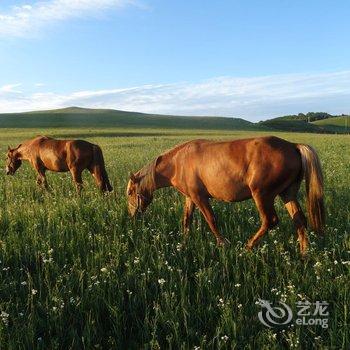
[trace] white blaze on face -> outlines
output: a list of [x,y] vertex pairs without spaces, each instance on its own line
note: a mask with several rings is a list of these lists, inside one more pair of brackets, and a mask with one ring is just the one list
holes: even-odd
[[131,179],[129,181],[127,187],[128,208],[129,214],[132,216],[134,216],[138,209],[137,197],[135,189],[135,186]]
[[8,176],[11,172],[11,170],[10,166],[12,163],[11,157],[9,152],[7,153],[6,164],[6,173]]
[[129,196],[131,187],[131,180],[129,180],[127,186],[127,190],[126,193],[127,191],[127,196]]

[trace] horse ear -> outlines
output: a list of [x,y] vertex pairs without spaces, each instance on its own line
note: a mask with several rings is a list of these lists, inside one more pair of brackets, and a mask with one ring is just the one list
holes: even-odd
[[130,180],[134,182],[136,182],[136,178],[134,174],[131,172],[130,171],[129,176]]
[[162,159],[162,155],[161,155],[157,157],[155,163],[155,165],[158,165]]
[[20,148],[22,144],[20,144],[15,148],[18,149]]
[[8,151],[11,151],[11,148],[8,144]]

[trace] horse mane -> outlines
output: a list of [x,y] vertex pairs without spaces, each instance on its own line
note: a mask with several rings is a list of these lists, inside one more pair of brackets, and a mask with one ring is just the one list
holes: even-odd
[[158,157],[138,171],[136,175],[140,180],[139,183],[140,188],[142,192],[145,191],[151,193],[156,189],[155,176],[155,170],[157,163],[159,157]]
[[157,188],[155,180],[155,172],[156,166],[160,158],[171,157],[175,153],[184,147],[192,141],[188,141],[177,145],[170,149],[164,152],[136,173],[136,177],[140,179],[139,184],[141,191],[146,191],[151,193]]

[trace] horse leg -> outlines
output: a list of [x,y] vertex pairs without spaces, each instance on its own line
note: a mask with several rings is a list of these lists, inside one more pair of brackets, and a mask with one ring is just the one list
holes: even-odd
[[48,186],[45,173],[45,169],[44,169],[38,165],[35,165],[35,168],[37,172],[37,177],[36,181],[37,185],[41,187],[43,185],[46,190],[48,189]]
[[82,183],[82,170],[81,170],[74,166],[70,168],[70,171],[72,175],[72,177],[76,187],[77,193],[80,194],[83,186]]
[[261,222],[261,226],[254,236],[249,239],[246,246],[248,250],[251,250],[256,243],[268,230],[272,228],[278,224],[278,217],[274,207],[274,198],[269,197],[267,196],[263,196],[259,193],[254,193],[253,191],[252,195],[260,215]]
[[195,200],[192,200],[199,209],[203,215],[210,228],[216,239],[218,245],[223,245],[227,243],[229,243],[229,241],[224,238],[219,232],[217,227],[216,220],[214,213],[207,198],[199,198]]
[[89,170],[94,179],[97,186],[102,192],[104,192],[106,191],[106,187],[104,181],[104,180],[100,172],[97,168],[97,166],[93,166],[89,168]]
[[42,180],[43,182],[42,177],[39,173],[36,180],[37,185],[40,187],[42,184]]
[[48,185],[45,174],[39,174],[36,181],[39,186],[42,186],[42,184],[47,191],[48,189]]
[[292,219],[297,231],[299,244],[300,248],[300,252],[302,256],[306,256],[308,247],[308,240],[306,232],[306,219],[304,214],[297,200],[293,200],[286,203],[285,202],[285,206],[288,212]]
[[304,214],[296,198],[299,187],[300,184],[295,184],[295,186],[292,186],[286,191],[280,195],[291,218],[297,231],[298,239],[300,248],[300,252],[302,256],[306,256],[308,245],[308,240],[306,232],[307,222]]
[[193,213],[195,208],[195,204],[193,202],[190,197],[186,197],[185,202],[184,212],[183,221],[183,228],[184,234],[188,235],[189,231],[189,227],[192,221],[193,217]]

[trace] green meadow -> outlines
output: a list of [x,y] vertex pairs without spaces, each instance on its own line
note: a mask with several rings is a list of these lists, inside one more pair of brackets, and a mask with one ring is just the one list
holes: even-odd
[[[0,148],[4,168],[7,145],[15,146],[24,140],[42,134],[59,138],[82,138],[100,145],[103,150],[107,169],[114,191],[110,196],[99,193],[89,173],[84,175],[84,190],[81,196],[77,195],[69,174],[48,173],[50,191],[46,192],[37,187],[35,171],[25,163],[12,178],[2,171],[0,177],[0,349],[286,349],[350,349],[349,333],[350,201],[350,136],[342,135],[223,130],[210,131],[187,128],[183,130],[172,129],[95,128],[53,128],[31,129],[29,124],[25,129],[0,129]],[[251,200],[239,203],[224,203],[212,201],[221,232],[232,244],[219,249],[203,218],[197,211],[188,240],[184,239],[181,228],[183,197],[172,188],[157,191],[153,202],[142,218],[131,220],[127,215],[125,192],[129,172],[137,170],[162,152],[183,141],[195,138],[236,139],[271,133],[294,142],[311,144],[318,151],[324,171],[327,218],[325,235],[320,237],[309,231],[310,248],[307,260],[301,260],[295,232],[291,221],[281,201],[275,201],[281,224],[266,235],[251,253],[244,249],[245,242],[259,227],[258,213]],[[277,303],[282,300],[297,314],[297,301],[328,301],[328,329],[317,325],[290,325],[286,327],[268,328],[260,322],[258,298]],[[300,202],[305,206],[304,183],[300,195]]]

